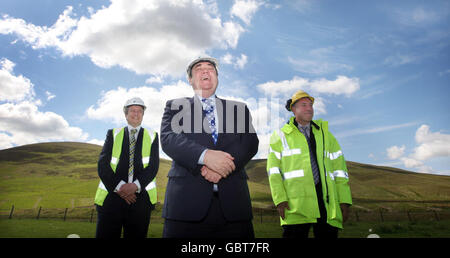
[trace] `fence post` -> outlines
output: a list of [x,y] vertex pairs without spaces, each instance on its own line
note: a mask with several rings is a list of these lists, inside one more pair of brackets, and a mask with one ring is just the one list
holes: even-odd
[[93,217],[94,209],[91,210],[90,223],[92,223],[93,219]]
[[13,204],[10,212],[9,219],[12,219],[12,217],[14,210],[14,206]]
[[379,211],[380,213],[381,222],[384,222],[384,218],[383,215],[381,207]]
[[411,222],[412,221],[410,213],[410,210],[407,210],[407,214],[409,222]]
[[358,211],[355,211],[356,221],[359,222],[359,220]]
[[440,220],[438,215],[436,211],[437,210],[433,210],[433,211],[435,215],[436,221],[439,221]]
[[37,218],[36,217],[37,221],[39,219],[42,206],[41,205],[38,211]]
[[68,209],[67,207],[65,210],[64,217],[64,221],[66,221],[66,217]]

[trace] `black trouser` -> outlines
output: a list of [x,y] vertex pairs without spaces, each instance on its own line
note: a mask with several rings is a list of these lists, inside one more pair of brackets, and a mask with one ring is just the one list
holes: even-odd
[[181,221],[166,219],[164,224],[163,233],[163,238],[254,238],[254,232],[252,222],[251,220],[234,222],[226,221],[220,203],[217,193],[213,194],[212,201],[207,214],[205,218],[199,222]]
[[[122,199],[122,203],[118,204],[117,200],[114,200],[115,204],[113,207],[101,207],[97,206],[98,215],[96,233],[96,238],[120,238],[122,233],[122,227],[123,229],[123,238],[146,238],[150,221],[151,213],[151,207],[142,200],[140,200],[130,205],[126,204]],[[111,202],[107,203],[107,199],[104,206],[111,206]],[[117,199],[115,195],[110,197]]]
[[338,238],[338,228],[332,226],[327,223],[327,216],[326,209],[324,205],[323,198],[321,183],[319,182],[316,186],[316,190],[320,213],[320,217],[317,221],[317,223],[311,223],[291,225],[283,225],[283,238],[308,238],[308,236],[311,226],[313,227],[314,238]]

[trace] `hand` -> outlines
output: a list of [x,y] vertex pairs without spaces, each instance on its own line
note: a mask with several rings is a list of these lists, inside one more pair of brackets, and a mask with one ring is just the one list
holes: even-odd
[[208,181],[214,183],[218,183],[222,177],[221,175],[214,171],[210,169],[206,166],[203,166],[201,169],[201,175]]
[[285,209],[290,210],[290,208],[287,201],[283,202],[277,205],[278,214],[279,213],[281,218],[284,220],[285,218]]
[[231,155],[227,153],[222,151],[210,150],[208,149],[205,154],[204,159],[204,164],[210,169],[215,171],[225,178],[233,171],[236,169],[235,165],[233,161],[234,159]]
[[343,222],[345,223],[347,220],[349,216],[349,209],[350,205],[345,203],[341,203],[340,206],[343,217]]
[[118,195],[125,200],[128,204],[135,203],[136,201],[136,196],[135,194],[138,188],[137,188],[136,184],[132,183],[126,183],[128,184],[123,184],[117,192]]
[[127,203],[129,205],[133,203],[135,203],[137,198],[135,194],[132,194],[125,197],[122,197]]

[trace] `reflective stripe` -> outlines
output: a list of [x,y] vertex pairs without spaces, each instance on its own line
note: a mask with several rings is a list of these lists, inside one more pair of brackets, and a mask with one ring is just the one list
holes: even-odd
[[118,161],[119,160],[115,157],[111,157],[111,163],[115,165],[117,165]]
[[150,182],[148,185],[147,185],[145,189],[147,190],[147,191],[152,189],[155,188],[156,188],[156,184],[155,181]]
[[332,153],[327,152],[326,156],[332,160],[334,160],[338,158],[343,155],[342,151],[340,149],[339,151]]
[[113,133],[114,131],[114,136],[113,136],[115,140],[116,137],[124,127],[120,128],[114,128]]
[[301,154],[301,150],[299,149],[286,149],[282,151],[282,156],[289,156],[297,154]]
[[288,150],[289,148],[289,147],[286,140],[284,133],[280,130],[278,130],[278,133],[282,143],[283,147],[283,149]]
[[102,189],[103,190],[107,191],[106,187],[105,186],[101,180],[100,181],[98,188]]
[[278,167],[272,167],[274,168],[270,168],[269,172],[269,176],[273,174],[280,174],[280,171]]
[[337,170],[333,172],[334,177],[340,177],[348,179],[348,173],[345,171],[341,170]]
[[280,160],[281,159],[281,155],[280,152],[278,152],[274,151],[270,146],[270,153],[273,153],[276,157],[276,158]]
[[296,170],[292,171],[283,173],[284,178],[286,179],[290,179],[299,177],[303,177],[304,175],[304,171],[302,170]]
[[329,177],[333,180],[335,180],[334,175],[333,173],[329,172],[328,171]]
[[149,163],[150,158],[148,155],[147,157],[143,157],[142,160],[143,165],[145,165]]

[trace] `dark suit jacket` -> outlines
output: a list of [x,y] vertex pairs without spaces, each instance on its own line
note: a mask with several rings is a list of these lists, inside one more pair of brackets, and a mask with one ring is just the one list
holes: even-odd
[[[97,206],[98,210],[110,211],[129,206],[121,197],[113,192],[121,180],[128,183],[129,155],[129,136],[128,129],[125,128],[121,154],[115,174],[110,165],[113,143],[113,129],[108,130],[105,142],[98,161],[98,174],[109,193],[106,198],[103,206]],[[136,205],[138,207],[146,206],[150,208],[153,208],[147,192],[145,188],[155,177],[159,167],[159,147],[158,134],[151,145],[151,155],[149,164],[144,170],[142,160],[142,150],[143,128],[141,128],[136,141],[134,159],[134,172],[133,181],[137,179],[141,185],[141,189],[140,193],[136,194],[137,198]]]
[[161,124],[161,143],[163,151],[173,160],[168,176],[168,180],[162,216],[167,219],[187,221],[199,221],[206,216],[213,194],[213,184],[203,178],[200,170],[202,166],[198,164],[199,157],[205,149],[220,150],[228,153],[233,156],[236,169],[226,178],[221,179],[218,184],[219,198],[225,218],[229,221],[239,221],[252,219],[251,202],[247,182],[247,177],[244,167],[257,152],[259,141],[252,125],[250,112],[244,103],[225,100],[217,98],[216,105],[219,123],[219,132],[217,144],[214,145],[208,124],[198,98],[194,97],[171,100],[167,102]]

